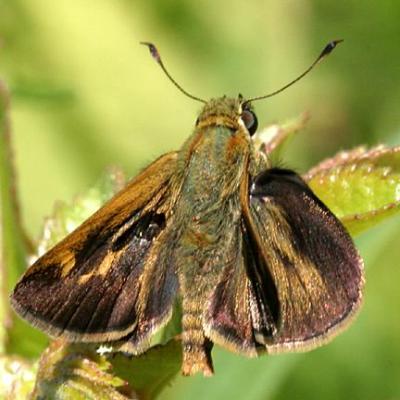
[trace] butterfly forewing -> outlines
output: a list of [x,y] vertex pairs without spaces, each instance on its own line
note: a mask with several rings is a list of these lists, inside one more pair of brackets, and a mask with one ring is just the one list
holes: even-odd
[[[260,174],[251,184],[249,211],[244,213],[249,234],[263,260],[263,268],[268,269],[268,274],[253,273],[249,275],[257,300],[261,290],[269,299],[276,302],[276,331],[271,333],[271,323],[263,315],[262,304],[251,308],[257,342],[265,344],[268,352],[308,349],[320,344],[338,330],[359,308],[363,283],[363,268],[362,261],[350,237],[341,223],[312,192],[301,178],[291,171],[280,169],[271,169]],[[271,287],[271,277],[274,284]]]
[[[158,159],[134,179],[130,184],[83,224],[42,257],[27,271],[17,285],[12,296],[12,302],[16,310],[30,322],[54,336],[62,335],[70,340],[85,341],[106,341],[119,339],[135,329],[140,305],[140,297],[142,276],[146,270],[147,258],[166,226],[167,220],[169,182],[175,168],[176,154],[170,153]],[[155,313],[165,314],[165,309],[172,307],[167,301]]]

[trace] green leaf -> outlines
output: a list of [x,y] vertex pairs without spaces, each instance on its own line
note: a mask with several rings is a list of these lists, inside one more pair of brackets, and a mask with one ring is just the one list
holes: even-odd
[[191,378],[178,376],[176,380],[176,383],[172,389],[166,390],[161,394],[160,398],[164,400],[183,399],[190,398],[190,400],[215,399],[235,399],[258,400],[273,399],[289,373],[295,368],[302,359],[303,354],[287,354],[276,356],[263,356],[255,358],[249,358],[230,352],[219,347],[215,346],[212,353],[215,370],[215,375],[211,378],[203,376],[199,374]]
[[360,147],[348,152],[342,152],[334,157],[324,161],[307,173],[305,179],[316,194],[341,220],[353,236],[375,225],[379,222],[398,212],[400,208],[400,147],[388,148],[380,146],[370,150]]
[[154,399],[178,372],[181,365],[181,343],[177,340],[171,340],[167,345],[154,347],[142,355],[133,357],[127,356],[121,353],[107,353],[103,356],[97,352],[97,346],[86,344],[69,344],[61,340],[55,340],[41,356],[33,398],[70,399],[113,399],[118,400],[135,398],[146,399]]
[[32,399],[82,399],[105,400],[116,400],[137,399],[136,394],[126,382],[113,374],[111,365],[107,358],[96,353],[94,346],[78,344],[68,344],[61,340],[53,342],[43,354],[40,360],[36,385],[32,395]]
[[253,137],[253,142],[256,149],[267,155],[273,154],[275,157],[279,158],[286,144],[292,139],[294,135],[304,128],[309,118],[309,113],[303,113],[303,114],[283,124],[276,124],[270,125],[256,133]]
[[133,357],[128,357],[120,353],[116,354],[110,361],[116,374],[128,382],[141,399],[154,399],[175,376],[180,371],[182,360],[182,348],[180,340],[171,340],[165,345],[159,345],[152,348],[142,355]]

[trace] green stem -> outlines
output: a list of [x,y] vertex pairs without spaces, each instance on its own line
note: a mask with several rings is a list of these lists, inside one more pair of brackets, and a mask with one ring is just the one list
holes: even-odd
[[25,268],[25,253],[24,242],[20,240],[21,235],[19,213],[19,209],[17,201],[15,182],[15,174],[13,166],[13,159],[11,147],[11,133],[8,114],[9,102],[9,96],[6,86],[0,81],[0,179],[1,183],[0,204],[0,244],[1,248],[0,253],[0,320],[4,322],[0,334],[1,351],[5,351],[6,335],[5,327],[11,323],[10,310],[8,304],[8,294],[12,285]]
[[[10,308],[8,298],[10,293],[18,278],[26,269],[27,252],[30,246],[22,227],[20,216],[16,184],[16,178],[12,148],[12,142],[9,118],[9,93],[4,83],[0,81],[0,208],[0,319],[2,323],[0,327],[0,352],[15,352],[25,355],[32,355],[36,353],[32,347],[27,340],[28,336],[32,340],[38,338],[39,334],[35,332],[31,338],[32,328],[26,328],[21,320],[17,318]],[[43,339],[38,341],[43,343]],[[24,344],[28,344],[26,349]]]

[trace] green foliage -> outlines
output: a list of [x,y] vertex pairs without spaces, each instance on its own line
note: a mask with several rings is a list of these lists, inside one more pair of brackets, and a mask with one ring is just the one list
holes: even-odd
[[70,345],[66,344],[61,341],[54,341],[46,350],[42,355],[39,363],[39,367],[35,389],[32,394],[32,399],[40,399],[47,398],[56,400],[60,399],[120,400],[136,398],[136,395],[126,382],[112,374],[110,364],[106,358],[96,353],[94,349],[89,346],[79,345]]
[[357,234],[373,226],[377,223],[399,211],[400,207],[400,147],[390,148],[380,147],[370,150],[359,148],[349,152],[342,152],[333,158],[326,160],[305,175],[310,186],[323,202],[338,216],[353,235]]

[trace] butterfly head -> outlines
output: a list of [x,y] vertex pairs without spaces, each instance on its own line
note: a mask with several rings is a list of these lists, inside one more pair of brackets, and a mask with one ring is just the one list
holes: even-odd
[[196,122],[196,128],[202,128],[213,125],[225,126],[236,130],[245,127],[251,136],[256,132],[258,125],[258,121],[255,113],[250,103],[244,100],[242,95],[240,93],[237,98],[231,98],[224,96],[220,98],[212,99],[206,102]]

